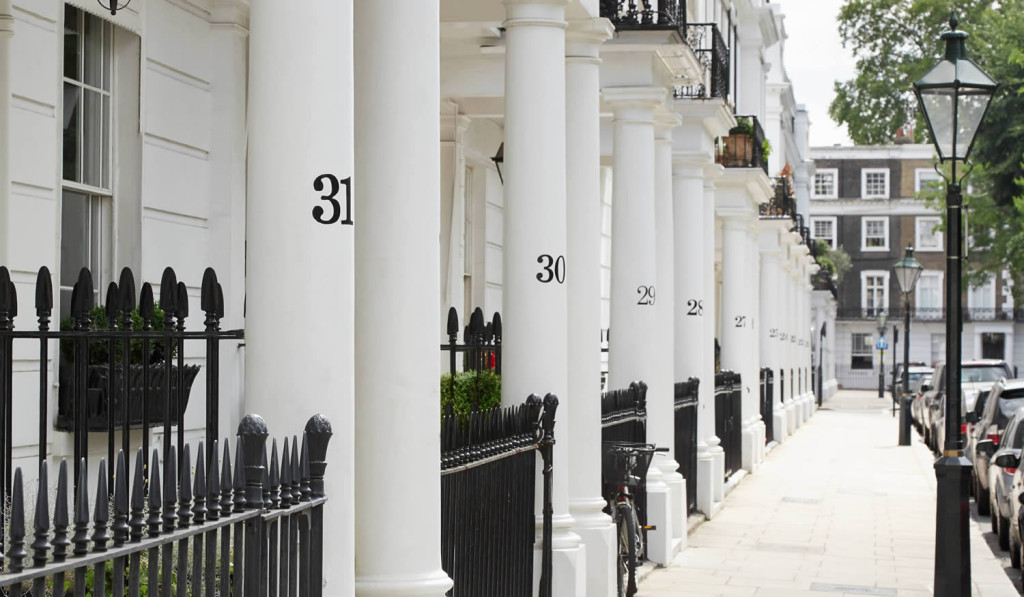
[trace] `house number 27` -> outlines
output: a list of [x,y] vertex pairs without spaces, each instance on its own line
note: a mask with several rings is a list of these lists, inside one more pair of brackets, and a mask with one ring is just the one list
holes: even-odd
[[[330,209],[330,215],[325,217],[325,208],[319,204],[312,209],[313,217],[318,223],[328,225],[338,223],[345,225],[353,225],[351,199],[351,177],[340,180],[332,174],[321,174],[314,180],[313,187],[316,192],[324,192],[326,182],[330,186],[326,194],[321,196],[321,200],[328,202]],[[344,219],[341,219],[342,209],[340,202],[336,197],[340,190],[341,186],[345,186],[345,196]]]

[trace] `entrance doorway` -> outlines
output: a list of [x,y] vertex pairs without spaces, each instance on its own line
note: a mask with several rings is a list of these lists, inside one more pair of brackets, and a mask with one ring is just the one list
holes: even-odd
[[982,358],[989,359],[1005,359],[1005,333],[981,333],[981,346]]

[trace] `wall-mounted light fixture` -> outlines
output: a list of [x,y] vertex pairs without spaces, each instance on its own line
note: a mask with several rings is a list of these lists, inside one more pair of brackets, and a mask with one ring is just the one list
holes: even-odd
[[504,150],[504,143],[502,142],[499,147],[495,155],[491,158],[495,165],[501,182],[503,185],[503,175],[502,170]]
[[126,8],[130,4],[131,0],[97,0],[98,2],[104,9],[109,10],[112,16],[116,16],[117,11]]

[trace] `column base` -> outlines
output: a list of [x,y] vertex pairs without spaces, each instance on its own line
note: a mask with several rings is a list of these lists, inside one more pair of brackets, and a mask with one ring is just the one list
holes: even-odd
[[709,520],[715,515],[721,506],[724,481],[724,452],[719,446],[711,446],[704,452],[699,452],[697,459],[697,483],[696,508]]
[[754,472],[758,463],[758,438],[757,421],[749,421],[742,426],[741,433],[741,467],[748,472]]
[[756,461],[759,466],[766,458],[767,432],[767,427],[763,420],[759,420],[757,426],[757,442],[756,446],[757,457]]
[[[662,474],[663,481],[668,487],[671,493],[670,498],[672,525],[672,537],[677,540],[686,538],[686,519],[687,505],[686,484],[684,478],[678,471],[679,466],[677,462],[670,458],[656,458],[652,466],[658,466]],[[672,551],[677,552],[678,548]]]
[[934,584],[936,597],[966,597],[971,595],[971,579],[968,487],[972,463],[963,456],[955,457],[942,457],[934,463],[937,482],[936,530]]
[[[570,530],[575,522],[569,514],[553,516],[552,559],[552,595],[574,597],[586,597],[586,551],[580,536]],[[539,587],[542,569],[543,545],[542,537],[543,527],[543,516],[538,516],[536,522],[536,537],[534,553],[534,587]]]
[[655,527],[655,530],[647,531],[646,554],[648,559],[653,563],[665,566],[672,560],[673,554],[672,548],[673,544],[672,493],[669,487],[661,480],[654,482],[648,482],[646,495],[647,501],[647,524]]
[[777,404],[773,406],[773,436],[771,439],[779,443],[783,443],[788,436],[787,429],[787,417],[785,409],[782,404]]
[[444,597],[454,584],[444,571],[440,570],[434,572],[407,576],[355,577],[355,596],[360,597]]
[[787,435],[792,435],[795,431],[798,425],[797,410],[793,400],[784,403],[785,405],[786,423]]
[[580,537],[585,551],[585,591],[586,596],[613,597],[618,589],[615,576],[615,564],[617,553],[617,539],[614,525],[610,517],[602,511],[606,504],[600,497],[592,500],[570,501],[570,512],[574,520],[572,531]]

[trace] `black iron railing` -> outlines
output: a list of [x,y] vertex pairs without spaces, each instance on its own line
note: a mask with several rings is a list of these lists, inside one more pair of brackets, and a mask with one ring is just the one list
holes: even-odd
[[760,372],[760,411],[762,420],[765,426],[766,444],[770,442],[774,439],[774,404],[773,400],[774,384],[774,372],[769,368],[762,368]]
[[458,342],[459,324],[458,314],[455,308],[451,307],[448,313],[446,332],[449,339],[448,343],[440,345],[441,350],[449,352],[449,373],[455,374],[457,367],[457,354],[463,353],[463,371],[490,369],[500,376],[501,368],[502,325],[500,313],[494,312],[491,321],[485,323],[482,309],[475,308],[468,323],[463,329],[463,340],[461,344]]
[[[88,432],[106,432],[107,462],[112,464],[115,454],[115,430],[162,426],[164,452],[170,452],[175,427],[179,462],[184,443],[184,418],[192,383],[200,367],[185,364],[185,345],[205,344],[205,425],[207,446],[219,436],[219,346],[223,340],[245,338],[242,330],[221,331],[220,322],[224,314],[223,292],[213,269],[208,268],[203,275],[200,304],[205,314],[204,329],[195,331],[185,329],[190,308],[187,290],[171,268],[164,269],[160,289],[160,303],[155,303],[151,284],[144,283],[137,298],[133,274],[124,267],[118,282],[109,284],[103,309],[93,309],[93,279],[90,271],[83,267],[72,290],[70,315],[57,330],[51,329],[53,302],[51,273],[44,267],[37,272],[34,301],[38,330],[14,330],[14,319],[18,313],[18,297],[6,267],[0,266],[0,429],[4,429],[0,465],[0,504],[12,490],[13,433],[15,396],[12,369],[16,341],[24,352],[38,354],[38,386],[33,395],[17,395],[21,404],[37,403],[38,419],[16,422],[20,426],[36,426],[39,459],[46,459],[47,426],[55,419],[57,429],[72,432],[75,464],[88,459]],[[52,418],[47,409],[51,381],[49,361],[55,356],[59,363],[57,416]],[[128,455],[134,451],[130,433],[121,433],[121,450]],[[141,448],[149,454],[149,433],[141,433]],[[50,340],[58,340],[58,354],[50,357]],[[114,489],[112,466],[108,470],[107,487]],[[78,466],[73,469],[77,487]]]
[[674,429],[675,448],[674,453],[675,459],[679,466],[678,470],[685,480],[687,493],[687,502],[688,512],[692,513],[696,507],[697,481],[697,436],[698,400],[699,378],[692,377],[684,382],[678,382],[674,384],[674,410],[675,414]]
[[774,193],[769,202],[760,204],[759,208],[759,212],[761,219],[795,219],[797,215],[796,208],[796,203],[788,177],[785,176],[773,177]]
[[[639,443],[647,443],[646,424],[647,413],[646,408],[647,384],[641,380],[630,384],[629,388],[603,392],[601,396],[602,428],[602,442],[613,441],[625,441]],[[633,493],[635,502],[638,508],[640,525],[646,525],[647,518],[646,509],[646,487],[645,483],[637,487]],[[608,487],[609,483],[602,479],[602,487]],[[601,453],[595,453],[594,458],[601,458]],[[605,495],[605,499],[612,499],[612,495]]]
[[[217,463],[218,443],[212,443],[208,460],[201,441],[194,461],[189,446],[164,451],[162,461],[155,449],[147,473],[143,451],[138,449],[131,478],[126,452],[118,451],[112,485],[108,485],[106,458],[100,461],[94,505],[90,509],[86,461],[80,460],[75,468],[81,482],[76,491],[70,490],[68,462],[60,462],[55,492],[50,490],[46,459],[40,463],[34,511],[29,518],[21,468],[14,471],[8,536],[0,525],[0,536],[9,547],[5,559],[0,557],[0,595],[63,594],[69,580],[75,595],[242,595],[260,597],[271,595],[321,596],[322,588],[324,478],[328,443],[332,434],[329,421],[318,415],[308,420],[300,447],[297,438],[286,439],[279,458],[276,439],[267,458],[267,426],[259,415],[249,415],[239,423],[233,469],[226,441],[222,461]],[[32,535],[26,532],[26,520],[31,520]],[[72,512],[67,506],[74,499]]]
[[761,168],[768,175],[768,162],[764,152],[766,138],[762,128],[756,116],[750,115],[736,115],[737,126],[731,129],[728,136],[724,137],[719,144],[716,153],[716,162],[728,168]]
[[727,478],[739,470],[742,465],[741,406],[741,375],[731,371],[719,371],[715,377],[715,396],[716,434],[724,451],[725,467],[725,477]]
[[828,290],[833,296],[833,298],[838,298],[838,289],[832,276],[827,271],[823,270],[820,270],[812,276],[812,284],[814,290]]
[[730,94],[730,51],[716,23],[696,23],[687,26],[687,42],[693,50],[701,66],[700,80],[692,85],[674,87],[674,97],[681,99],[699,99],[728,98]]
[[541,585],[540,595],[551,597],[551,499],[553,429],[558,400],[550,394],[543,400],[532,394],[522,406],[474,412],[467,419],[450,416],[443,417],[441,426],[442,556],[443,569],[455,581],[449,596],[501,595],[528,597],[533,595],[533,561],[535,530],[535,484],[539,452],[543,462],[544,498],[543,508],[544,522]]
[[686,24],[686,0],[601,0],[600,7],[600,16],[611,20],[617,31],[636,30],[640,31],[663,30],[678,30],[681,35],[685,32]]

